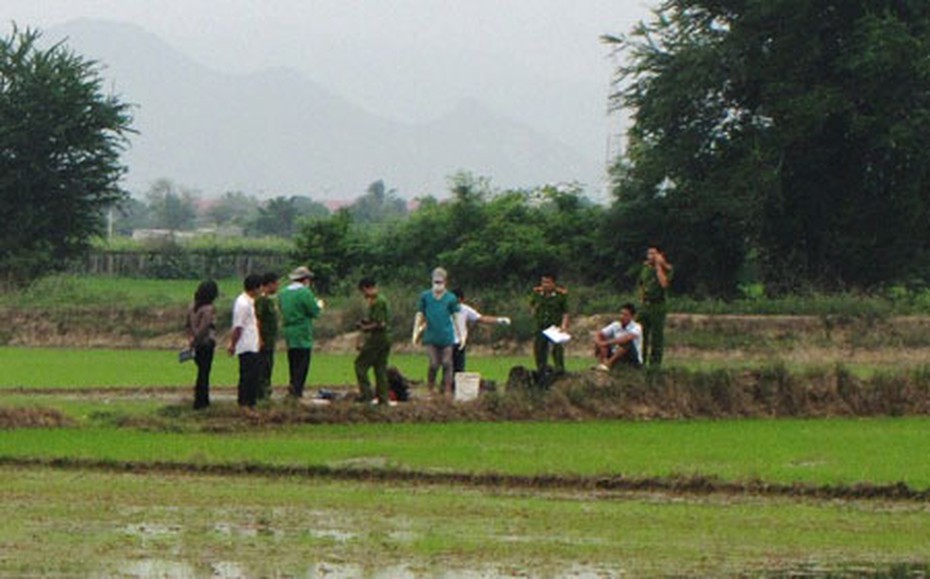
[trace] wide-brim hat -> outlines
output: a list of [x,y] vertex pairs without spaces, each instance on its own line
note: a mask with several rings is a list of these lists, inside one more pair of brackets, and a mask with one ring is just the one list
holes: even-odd
[[312,279],[314,276],[313,272],[305,266],[300,266],[295,269],[289,274],[289,279],[293,281],[299,281],[305,279]]

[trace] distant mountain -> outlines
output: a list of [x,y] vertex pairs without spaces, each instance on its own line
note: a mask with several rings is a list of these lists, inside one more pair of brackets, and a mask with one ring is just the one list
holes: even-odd
[[247,75],[228,75],[205,67],[136,25],[82,19],[45,31],[46,41],[64,40],[77,52],[102,63],[109,88],[128,102],[136,104],[134,128],[138,131],[125,158],[129,166],[128,187],[140,191],[157,178],[164,177],[212,195],[235,189],[260,195],[307,194],[319,198],[344,198],[363,193],[370,182],[381,179],[407,196],[445,193],[447,176],[461,169],[492,178],[494,184],[506,187],[529,186],[558,181],[591,181],[601,168],[557,140],[495,113],[476,101],[465,101],[444,116],[426,124],[408,124],[385,119],[363,109],[296,72],[283,69],[270,69]]

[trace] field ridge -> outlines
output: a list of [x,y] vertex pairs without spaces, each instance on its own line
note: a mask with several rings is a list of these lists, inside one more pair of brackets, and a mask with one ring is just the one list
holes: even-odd
[[176,474],[202,476],[289,478],[296,477],[382,484],[405,483],[444,486],[457,485],[488,489],[563,491],[591,493],[593,498],[608,499],[623,493],[653,493],[698,496],[721,495],[741,495],[774,498],[911,502],[923,503],[930,502],[930,489],[915,489],[903,482],[880,485],[866,483],[823,485],[796,482],[791,484],[771,483],[760,480],[726,481],[713,476],[690,475],[674,475],[663,477],[628,477],[621,475],[518,475],[514,474],[442,472],[384,468],[277,465],[246,462],[217,464],[164,461],[124,461],[103,459],[61,458],[26,458],[0,455],[0,467],[15,468],[46,468],[72,471],[90,470],[100,472],[140,474]]

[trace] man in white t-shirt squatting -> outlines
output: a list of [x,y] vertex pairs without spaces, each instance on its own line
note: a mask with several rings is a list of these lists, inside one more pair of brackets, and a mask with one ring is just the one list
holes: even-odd
[[261,376],[262,363],[259,352],[261,347],[258,324],[254,306],[254,301],[261,288],[262,276],[251,274],[244,279],[244,290],[237,298],[233,306],[232,329],[228,351],[230,355],[237,355],[239,362],[238,404],[245,409],[255,408]]
[[464,323],[456,326],[457,330],[460,325],[464,330],[464,336],[455,335],[455,346],[453,350],[453,373],[465,372],[466,358],[466,347],[469,328],[478,323],[501,325],[506,326],[510,325],[511,321],[508,317],[491,316],[482,314],[469,305],[465,303],[465,296],[462,288],[455,288],[452,293],[458,298],[460,305],[460,310],[459,314],[464,318]]
[[619,321],[615,321],[598,332],[595,336],[595,352],[598,362],[597,369],[603,371],[609,371],[619,364],[639,368],[643,366],[642,351],[643,334],[641,325],[634,321],[636,310],[634,304],[626,303],[621,308]]

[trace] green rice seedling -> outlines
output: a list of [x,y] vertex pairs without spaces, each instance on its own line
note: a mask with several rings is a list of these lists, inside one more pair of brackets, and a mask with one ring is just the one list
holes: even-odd
[[[144,462],[164,460],[215,464],[318,465],[332,468],[355,464],[370,464],[411,471],[442,471],[466,473],[500,473],[521,476],[555,475],[652,477],[699,476],[725,481],[759,481],[782,484],[804,483],[813,485],[904,484],[914,490],[930,489],[930,466],[923,458],[924,442],[930,434],[930,421],[925,418],[875,419],[679,421],[667,422],[538,422],[321,425],[252,430],[244,420],[239,432],[157,432],[109,427],[16,430],[5,433],[0,444],[0,458],[71,458]],[[436,452],[437,441],[441,441],[443,452]]]

